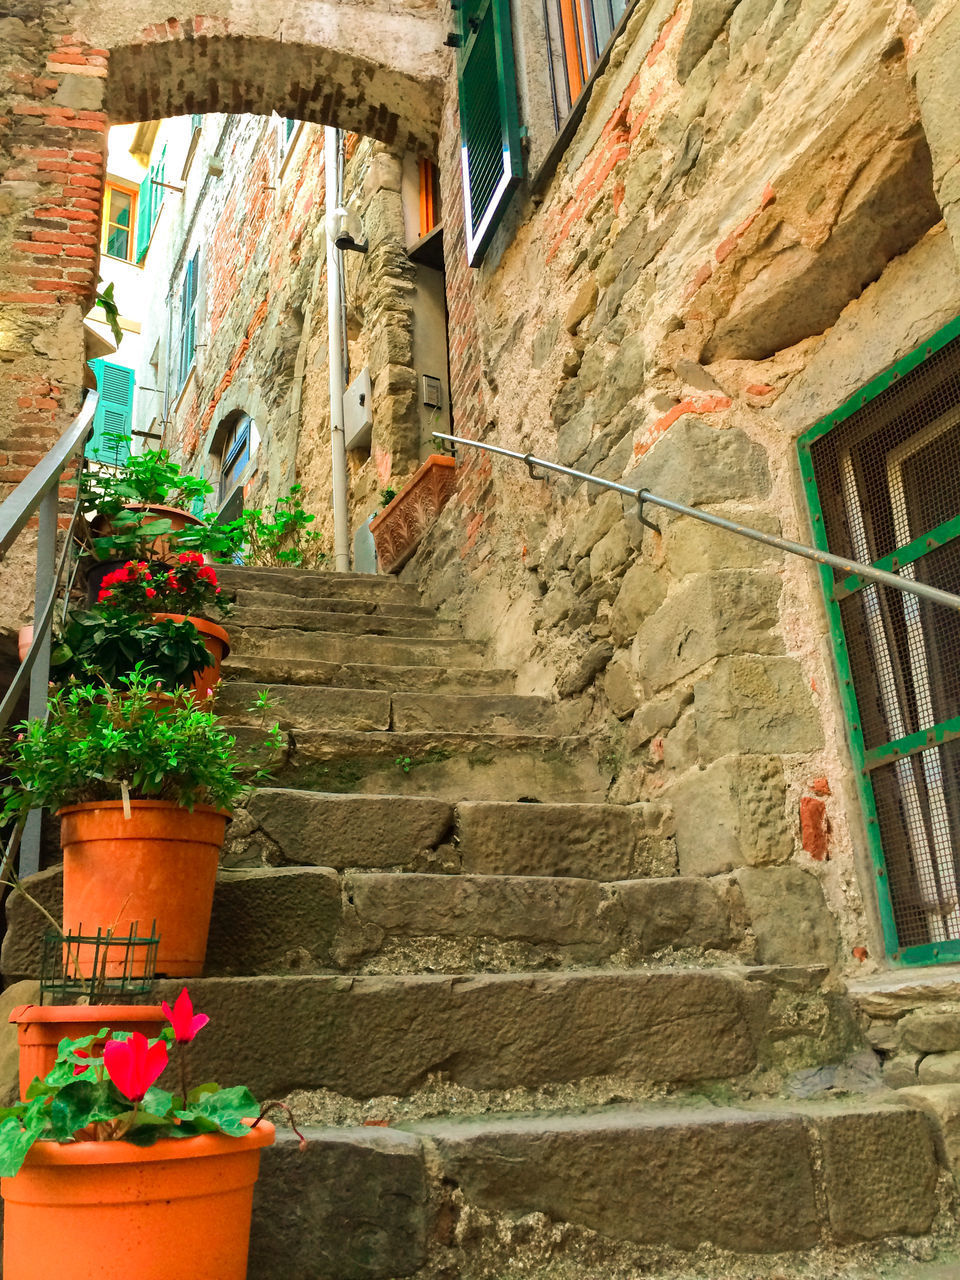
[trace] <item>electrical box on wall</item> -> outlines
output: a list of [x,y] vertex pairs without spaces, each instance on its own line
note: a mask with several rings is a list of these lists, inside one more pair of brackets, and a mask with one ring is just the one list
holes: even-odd
[[369,370],[365,367],[357,376],[346,390],[343,397],[343,408],[345,443],[346,449],[370,448],[373,421],[372,412],[372,383]]
[[439,378],[425,374],[421,376],[422,400],[424,407],[438,409],[442,408],[442,384]]

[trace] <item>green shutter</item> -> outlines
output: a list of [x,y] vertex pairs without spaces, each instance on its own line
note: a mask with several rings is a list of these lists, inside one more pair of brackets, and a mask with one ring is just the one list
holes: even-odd
[[99,390],[99,401],[94,418],[93,434],[86,448],[86,456],[99,462],[111,465],[121,465],[129,458],[134,388],[134,371],[127,367],[108,363],[99,358],[90,362],[97,379]]
[[461,156],[466,222],[467,255],[470,265],[478,264],[522,175],[517,94],[509,0],[464,0],[459,11],[461,44],[458,54],[458,80],[461,129]]
[[153,223],[153,171],[152,166],[140,185],[137,212],[136,247],[136,262],[140,263],[145,255],[150,241]]

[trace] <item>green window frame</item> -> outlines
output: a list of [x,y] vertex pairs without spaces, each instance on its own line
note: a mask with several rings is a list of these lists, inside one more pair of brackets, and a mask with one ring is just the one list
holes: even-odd
[[468,263],[473,267],[479,264],[523,174],[515,64],[509,0],[463,0],[458,10],[459,40],[457,71],[461,134],[461,159]]
[[85,457],[105,465],[118,466],[125,464],[130,455],[135,373],[133,369],[97,358],[89,362],[98,383],[99,399],[93,422],[93,431],[85,449]]
[[163,202],[165,173],[165,146],[161,151],[159,159],[151,165],[146,176],[140,186],[139,194],[135,261],[140,264],[147,253],[154,229],[158,220]]
[[[888,860],[896,841],[891,836],[890,770],[897,770],[895,793],[899,796],[900,826],[907,829],[910,813],[920,813],[919,833],[933,849],[948,842],[949,826],[933,814],[928,781],[935,770],[952,786],[952,770],[941,749],[960,739],[960,715],[929,714],[912,732],[907,731],[906,716],[890,696],[868,699],[862,706],[857,694],[857,665],[851,652],[860,645],[859,665],[862,670],[864,638],[845,626],[845,602],[858,595],[862,601],[863,616],[873,613],[874,639],[880,637],[893,654],[892,675],[884,673],[873,652],[877,686],[892,689],[904,676],[893,671],[906,661],[912,700],[919,697],[917,686],[922,683],[911,665],[911,635],[898,639],[891,630],[891,618],[909,634],[911,615],[914,626],[913,644],[919,638],[941,662],[955,663],[956,657],[948,647],[939,651],[931,638],[936,624],[922,619],[917,604],[901,604],[902,615],[892,614],[885,605],[874,586],[856,574],[840,579],[828,565],[819,569],[856,784],[865,819],[868,847],[887,956],[897,965],[917,965],[960,960],[960,936],[950,937],[949,915],[943,906],[925,897],[918,885],[924,868],[915,847],[909,853],[918,884],[913,911],[933,922],[938,915],[942,924],[930,928],[931,940],[911,943],[897,905],[903,913],[902,890],[890,884],[900,873]],[[868,384],[801,436],[797,445],[802,480],[810,512],[814,544],[822,550],[837,550],[830,544],[825,496],[818,485],[817,444],[938,354],[960,340],[960,316]],[[960,511],[953,511],[921,533],[912,529],[893,540],[900,543],[872,562],[876,567],[910,576],[930,575],[936,554],[960,538]],[[928,425],[882,456],[888,462],[931,431],[940,431],[933,417]],[[911,774],[915,779],[909,785],[927,790],[926,804],[919,809],[906,793]],[[950,701],[939,685],[935,686],[936,704],[943,708]],[[887,799],[876,789],[882,770],[886,770]],[[960,391],[954,391],[956,399],[946,401],[952,415],[960,404]],[[946,877],[956,876],[952,848]],[[934,873],[943,898],[943,877],[938,865]],[[885,724],[885,731],[878,734],[878,723]],[[917,597],[904,596],[904,601],[915,602]],[[850,536],[865,538],[863,530]],[[919,720],[918,701],[913,714]],[[923,401],[919,412],[928,412]],[[944,612],[939,605],[928,608]]]
[[199,249],[192,258],[187,261],[180,297],[180,326],[178,376],[178,392],[184,385],[194,362],[196,346],[197,293],[199,269]]

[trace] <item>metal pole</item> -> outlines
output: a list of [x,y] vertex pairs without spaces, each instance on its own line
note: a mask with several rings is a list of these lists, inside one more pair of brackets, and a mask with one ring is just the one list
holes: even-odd
[[529,470],[536,466],[604,487],[636,499],[641,505],[648,503],[691,517],[779,550],[798,555],[820,564],[832,567],[847,575],[856,575],[911,595],[915,595],[960,612],[960,597],[924,583],[902,578],[895,574],[761,531],[657,495],[648,490],[634,488],[585,473],[534,456],[434,431],[434,437],[524,461]]
[[[33,638],[39,642],[35,661],[31,673],[28,712],[29,719],[45,719],[49,690],[51,641],[49,600],[53,591],[56,572],[56,553],[59,499],[58,487],[53,486],[44,497],[38,511],[37,560],[35,587],[34,626],[42,629],[42,634]],[[39,871],[42,810],[31,810],[25,825],[20,847],[19,874],[24,877]]]
[[335,244],[334,214],[339,204],[338,129],[325,125],[324,134],[328,347],[330,412],[335,569],[342,573],[349,570],[349,521],[345,437],[343,415],[344,375],[343,370],[342,298],[340,253]]

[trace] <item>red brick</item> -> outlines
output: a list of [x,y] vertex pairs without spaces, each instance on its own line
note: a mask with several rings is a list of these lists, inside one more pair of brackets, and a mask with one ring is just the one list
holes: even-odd
[[63,250],[64,254],[69,257],[75,258],[92,259],[96,258],[96,251],[90,247],[78,245],[66,245]]
[[809,796],[803,796],[800,801],[800,819],[802,848],[815,860],[822,861],[828,858],[828,841],[830,826],[823,800]]
[[34,254],[57,255],[61,252],[60,245],[52,243],[32,242],[15,242],[12,246],[13,249],[21,252]]

